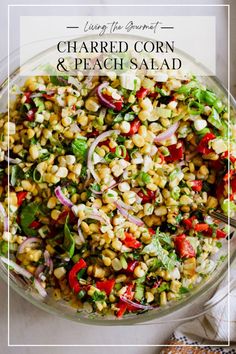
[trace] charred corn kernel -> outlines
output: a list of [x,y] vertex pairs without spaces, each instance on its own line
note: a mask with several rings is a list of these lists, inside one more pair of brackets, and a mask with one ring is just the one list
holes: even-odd
[[154,212],[156,216],[162,216],[167,214],[167,208],[165,206],[161,206],[157,208],[155,208]]
[[208,207],[206,208],[216,208],[218,204],[218,201],[215,197],[209,196],[207,200],[206,206]]
[[27,131],[28,138],[31,139],[34,137],[35,133],[36,132],[32,129],[30,127]]
[[68,130],[64,132],[64,136],[69,139],[73,139],[74,135],[74,133]]
[[187,259],[184,261],[183,268],[183,274],[188,277],[193,277],[196,273],[196,258],[192,257],[192,258]]
[[38,262],[40,258],[42,255],[42,251],[40,250],[31,250],[29,253],[29,259],[34,262]]
[[149,303],[153,301],[154,300],[154,296],[151,292],[147,292],[146,291],[145,296],[147,303]]
[[143,122],[148,120],[150,116],[150,111],[146,110],[142,110],[138,113],[138,117],[142,122],[143,120]]
[[182,197],[181,195],[179,202],[181,203],[179,204],[185,205],[189,205],[193,203],[193,202],[192,198],[188,197],[190,196],[184,195]]
[[81,164],[75,164],[73,170],[74,174],[78,176],[79,176],[81,172],[82,166]]
[[93,271],[94,277],[99,278],[104,278],[105,274],[105,270],[97,265],[95,265]]
[[180,282],[176,280],[172,280],[171,282],[170,289],[172,292],[177,293],[178,293],[181,286],[181,282]]
[[130,129],[130,123],[126,121],[122,121],[120,125],[120,129],[122,133],[129,133]]
[[127,278],[128,277],[124,274],[119,274],[116,278],[116,283],[119,283],[126,282]]
[[134,146],[134,144],[132,140],[128,139],[127,139],[124,144],[127,149],[132,149]]
[[82,195],[80,196],[82,201],[86,201],[87,199],[87,194],[88,193],[84,192],[80,194]]
[[46,250],[51,254],[49,255],[53,255],[55,252],[54,248],[50,245],[48,244],[47,243]]
[[112,263],[112,268],[116,271],[118,271],[122,269],[122,265],[121,261],[117,258],[115,258],[113,259],[111,265]]
[[112,242],[112,248],[116,250],[116,251],[120,251],[122,247],[122,241],[121,243],[118,239],[114,239]]
[[24,190],[29,191],[33,190],[32,189],[32,184],[27,180],[23,180],[22,179],[21,184]]
[[146,111],[146,110],[148,111],[152,111],[153,108],[151,100],[149,98],[145,98],[141,100],[140,103],[141,108]]
[[16,127],[15,123],[11,122],[6,122],[4,125],[4,133],[7,135],[14,135],[16,132]]
[[118,184],[118,188],[120,192],[126,192],[130,190],[130,186],[128,182],[123,182]]
[[132,136],[132,140],[134,144],[138,147],[143,147],[145,143],[145,142],[144,138],[140,135],[139,134],[135,134]]
[[163,306],[167,304],[167,299],[166,292],[164,291],[160,293],[160,305]]
[[109,267],[111,264],[111,259],[109,257],[103,256],[102,255],[102,259],[105,266]]
[[61,298],[61,293],[60,289],[56,288],[57,289],[53,289],[53,297],[55,301],[59,301]]
[[77,117],[77,122],[83,127],[87,125],[88,123],[88,117],[86,115],[82,115]]
[[52,209],[51,216],[53,220],[57,220],[61,213],[59,210],[54,209],[53,211]]
[[128,192],[124,192],[123,195],[123,199],[126,204],[132,205],[136,200],[136,193],[133,191],[126,191]]
[[36,160],[39,156],[39,150],[37,146],[35,145],[31,145],[29,149],[29,153],[32,160]]
[[53,196],[54,197],[49,198],[47,205],[48,208],[50,209],[54,209],[57,203],[57,198]]
[[208,168],[204,165],[202,165],[199,170],[199,171],[203,176],[207,176],[209,173],[209,172]]
[[68,169],[65,167],[59,167],[55,175],[56,175],[56,177],[62,178],[66,178],[68,174]]
[[139,278],[143,277],[146,273],[144,269],[143,270],[139,264],[134,270],[134,273],[135,277]]
[[72,105],[76,104],[77,100],[77,97],[70,95],[68,95],[67,98],[67,103],[69,107],[74,106]]
[[66,271],[64,267],[59,267],[55,269],[54,272],[53,272],[56,278],[59,279],[63,278],[66,273]]
[[63,120],[61,121],[63,126],[65,127],[70,126],[72,122],[72,118],[70,117],[66,117],[61,119]]
[[95,97],[91,98],[88,98],[85,103],[85,108],[89,111],[93,112],[97,112],[100,107],[100,105],[98,101]]
[[190,162],[189,165],[189,169],[192,174],[195,170],[195,168],[194,163]]
[[156,184],[152,183],[148,183],[147,186],[148,189],[152,191],[156,191],[158,187],[157,186]]

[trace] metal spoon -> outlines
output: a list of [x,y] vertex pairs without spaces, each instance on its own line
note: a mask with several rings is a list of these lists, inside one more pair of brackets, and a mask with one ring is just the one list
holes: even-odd
[[212,210],[208,210],[202,207],[199,208],[200,211],[209,215],[216,219],[217,219],[225,223],[226,224],[228,224],[234,228],[236,228],[236,220],[223,214],[220,212]]

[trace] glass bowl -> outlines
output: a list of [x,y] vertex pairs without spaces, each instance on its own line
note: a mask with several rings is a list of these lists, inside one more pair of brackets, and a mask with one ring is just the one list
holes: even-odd
[[[67,319],[82,323],[94,325],[129,325],[151,321],[150,324],[153,324],[153,320],[157,323],[171,321],[174,314],[174,320],[182,320],[188,318],[192,318],[208,311],[210,307],[204,305],[205,301],[209,299],[214,293],[221,280],[229,275],[228,270],[233,261],[236,259],[236,237],[233,231],[230,240],[223,240],[223,246],[215,256],[219,260],[218,265],[215,270],[196,287],[192,289],[189,293],[185,294],[181,300],[170,302],[166,305],[149,311],[137,314],[132,313],[125,315],[122,319],[117,319],[113,317],[103,317],[95,314],[91,314],[84,312],[79,312],[64,301],[55,302],[50,295],[44,299],[20,277],[11,273],[9,277],[9,281],[10,287],[27,300],[39,308],[52,314],[55,314]],[[19,69],[19,51],[16,51],[10,55],[9,62],[6,57],[0,64],[0,112],[7,111],[8,93],[8,84],[10,89],[15,84],[21,86],[27,77],[21,77]],[[213,76],[206,76],[199,79],[208,87],[213,90],[220,98],[226,102],[229,97],[230,103],[233,114],[236,114],[236,102],[217,78]],[[27,62],[27,66],[33,67],[40,61],[40,57],[49,53],[51,49],[49,49]],[[0,277],[8,283],[8,271],[0,260]],[[194,65],[199,66],[200,64],[194,62],[194,58],[186,56]],[[10,79],[8,83],[8,71]],[[91,38],[87,35],[86,39]]]

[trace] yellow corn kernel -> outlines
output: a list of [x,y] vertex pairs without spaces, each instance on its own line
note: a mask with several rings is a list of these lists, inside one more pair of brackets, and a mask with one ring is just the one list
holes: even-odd
[[54,209],[53,211],[52,209],[51,216],[53,220],[57,220],[61,213],[59,210]]
[[53,196],[50,198],[49,199],[47,205],[48,208],[50,209],[54,209],[57,203],[57,198]]
[[29,149],[29,153],[32,160],[36,160],[39,156],[39,150],[37,146],[35,145],[31,145]]

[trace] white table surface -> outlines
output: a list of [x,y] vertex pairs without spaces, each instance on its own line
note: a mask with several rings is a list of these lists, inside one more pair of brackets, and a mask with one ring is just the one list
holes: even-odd
[[[17,294],[11,291],[10,331],[12,344],[23,344],[32,343],[36,344],[40,343],[51,344],[125,344],[137,344],[152,345],[165,343],[168,338],[176,326],[176,323],[171,323],[148,325],[143,325],[124,327],[99,327],[82,325],[47,314],[27,302]],[[117,354],[122,353],[151,354],[158,353],[161,348],[155,347],[105,347],[99,348],[93,347],[69,348],[61,347],[45,348],[33,347],[7,347],[7,285],[0,281],[0,301],[1,305],[0,316],[0,354],[6,354],[10,353],[19,354],[36,354],[47,353],[53,354],[96,353],[110,353]],[[0,46],[1,50],[0,55],[1,60],[7,51],[7,8],[8,0],[1,0],[0,5],[0,21],[1,27]],[[220,68],[218,75],[222,80],[226,81],[226,62],[224,49],[217,53],[217,58]],[[115,3],[115,2],[103,0],[99,1],[72,0],[68,3]],[[36,3],[46,4],[47,1],[28,0],[22,1],[14,0],[10,2],[15,4],[26,3]],[[236,78],[235,69],[233,69],[231,77],[232,83],[232,92],[236,96]],[[236,23],[236,2],[231,0],[232,6],[231,12],[233,16],[232,23]],[[232,47],[231,51],[235,53],[235,47],[236,35],[232,39]],[[222,18],[222,37],[224,39],[225,21]],[[235,56],[232,56],[232,68],[236,67]],[[64,0],[55,0],[54,3],[61,4],[67,3]],[[166,3],[185,3],[182,1],[170,0]],[[157,0],[149,0],[148,3],[165,3]],[[208,0],[207,3],[224,3],[218,0],[213,1]],[[187,3],[206,3],[205,1],[191,1]],[[118,4],[127,3],[125,0],[120,0]],[[135,3],[144,3],[144,1],[137,1]],[[224,47],[224,42],[222,38],[222,49]],[[129,3],[134,3],[130,0]],[[197,306],[196,301],[194,306]]]

